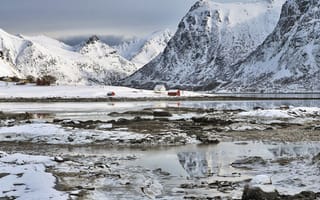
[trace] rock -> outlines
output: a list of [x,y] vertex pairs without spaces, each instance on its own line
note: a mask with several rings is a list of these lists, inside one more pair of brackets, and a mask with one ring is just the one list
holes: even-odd
[[220,142],[215,136],[208,133],[204,133],[204,134],[199,135],[195,138],[200,141],[204,144],[218,144]]
[[154,110],[153,112],[153,116],[158,117],[170,117],[173,115],[167,111],[161,110]]
[[257,187],[251,187],[248,185],[246,185],[244,189],[243,195],[242,196],[242,200],[279,200],[279,193],[277,191],[271,192],[264,192],[261,188]]
[[300,193],[292,196],[288,196],[282,195],[280,199],[289,200],[315,200],[320,198],[320,195],[310,191],[304,191]]
[[195,187],[197,186],[192,183],[183,183],[185,184],[181,184],[180,187],[184,189],[192,189],[197,188]]
[[320,165],[320,153],[317,154],[317,155],[313,157],[312,162],[314,164],[319,163]]
[[266,163],[266,162],[263,158],[256,156],[252,157],[250,157],[239,160],[234,161],[231,165],[233,167],[234,167],[238,168],[243,166],[244,165],[258,165],[256,164],[265,165]]
[[252,109],[254,110],[264,110],[264,108],[262,107],[257,106]]
[[304,191],[298,194],[294,195],[280,195],[277,191],[269,192],[264,192],[261,188],[257,187],[250,187],[247,185],[244,190],[242,197],[242,200],[314,200],[319,199],[320,195],[319,193],[315,193],[310,191]]
[[62,157],[58,156],[55,156],[54,159],[55,162],[59,162],[60,163],[65,161]]
[[129,120],[124,118],[119,118],[116,122],[116,124],[122,125],[120,124],[125,124],[129,123]]
[[0,173],[0,179],[9,175],[11,174],[9,173]]
[[171,174],[168,172],[164,171],[160,168],[153,170],[154,173],[166,176],[169,176]]
[[98,36],[94,35],[92,36],[87,40],[86,44],[93,44],[98,41],[100,40]]
[[289,110],[290,107],[287,105],[281,105],[280,108],[280,110]]
[[233,123],[233,121],[226,119],[222,119],[214,117],[206,116],[202,117],[192,117],[191,120],[197,123],[206,124],[215,125],[224,126],[229,125]]

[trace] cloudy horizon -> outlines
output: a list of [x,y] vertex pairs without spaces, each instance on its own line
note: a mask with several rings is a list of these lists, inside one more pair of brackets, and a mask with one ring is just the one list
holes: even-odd
[[[49,0],[30,0],[26,1],[18,0],[1,0],[0,13],[0,28],[12,34],[37,35],[44,35],[58,39],[72,45],[76,44],[93,35],[98,35],[109,44],[114,45],[122,41],[137,37],[142,37],[150,34],[153,32],[166,29],[175,30],[180,20],[197,0],[100,0],[57,0],[53,1]],[[251,0],[215,0],[220,2],[241,1],[253,1]]]
[[196,0],[123,0],[96,0],[92,1],[84,0],[30,0],[26,1],[16,0],[2,0],[0,8],[0,28],[12,34],[37,35],[45,35],[71,43],[80,39],[94,35],[98,35],[112,43],[126,39],[136,37],[141,37],[149,34],[155,31],[166,29],[175,29],[181,19],[189,9],[196,1]]

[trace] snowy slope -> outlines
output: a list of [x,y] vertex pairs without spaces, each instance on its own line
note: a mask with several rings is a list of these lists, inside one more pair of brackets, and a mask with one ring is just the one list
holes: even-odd
[[1,68],[0,69],[0,76],[10,76],[15,75],[22,78],[31,75],[35,77],[46,75],[51,75],[56,77],[59,84],[110,84],[131,74],[137,69],[135,65],[123,58],[119,55],[115,54],[115,50],[99,41],[88,42],[76,48],[67,45],[51,38],[44,36],[29,37],[27,36],[13,36],[3,31],[0,31],[0,49],[3,55],[0,59]]
[[223,3],[215,3],[210,0],[199,0],[190,10],[181,21],[175,34],[168,44],[163,53],[130,77],[126,79],[121,83],[124,85],[145,88],[151,88],[156,84],[160,82],[167,84],[170,87],[177,87],[189,89],[211,89],[224,82],[235,72],[229,67],[247,57],[252,51],[258,47],[273,30],[276,25],[280,15],[281,7],[285,0],[243,2]]
[[319,32],[320,28],[320,1],[294,0],[288,0],[283,7],[280,20],[274,31],[259,48],[255,51],[243,62],[235,66],[238,71],[232,79],[232,83],[221,88],[232,91],[244,91],[257,92],[261,91],[268,92],[277,92],[282,91],[293,92],[320,91],[320,36]]
[[136,39],[128,42],[124,42],[124,43],[114,47],[118,52],[120,55],[134,63],[140,68],[149,62],[161,53],[162,53],[167,44],[171,38],[173,34],[169,30],[165,30],[163,31],[159,31],[155,32],[148,36],[144,38]]
[[14,66],[16,62],[16,58],[23,47],[27,45],[27,42],[20,38],[16,36],[11,35],[0,29],[0,76],[13,76],[18,75],[18,72],[13,68],[13,64]]
[[[136,65],[119,55],[115,49],[100,41],[97,36],[92,36],[87,42],[82,44],[75,50],[82,55],[89,58],[92,62],[97,63],[95,67],[98,71],[103,73],[96,74],[102,81],[106,76],[111,81],[107,84],[111,84],[119,80],[132,74],[138,69]],[[91,71],[87,72],[88,76],[90,76]],[[105,82],[108,82],[106,79]]]

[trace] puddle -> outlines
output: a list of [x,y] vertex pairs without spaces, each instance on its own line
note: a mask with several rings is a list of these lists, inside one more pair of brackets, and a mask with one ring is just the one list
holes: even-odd
[[[310,190],[316,192],[320,192],[320,171],[318,166],[312,164],[311,159],[320,152],[320,142],[296,143],[273,143],[251,142],[237,143],[231,142],[225,142],[215,145],[190,145],[175,147],[162,147],[147,149],[139,149],[115,148],[109,149],[98,147],[87,147],[63,149],[59,149],[57,153],[62,154],[79,154],[85,156],[93,155],[98,156],[117,156],[134,155],[136,159],[123,161],[122,166],[125,174],[135,180],[133,177],[139,174],[152,174],[153,178],[159,181],[163,187],[163,200],[167,197],[174,196],[178,199],[183,198],[186,194],[203,195],[210,191],[212,195],[226,196],[238,198],[242,191],[245,181],[257,175],[265,174],[270,176],[277,190],[284,194],[293,194]],[[222,193],[209,188],[197,187],[190,189],[182,189],[184,193],[175,192],[181,190],[181,185],[187,183],[197,183],[201,182],[212,183],[216,181],[223,181],[237,183],[241,183],[233,189]],[[128,192],[125,186],[114,187],[114,182],[109,183],[106,179],[105,187],[111,187],[105,195],[102,189],[99,193],[99,197],[103,196],[116,199],[124,194],[134,199],[132,193]],[[252,157],[260,157],[265,163],[252,162],[244,163],[242,167],[232,167],[231,164],[235,161]],[[156,173],[157,169],[160,173]],[[283,162],[285,160],[289,162]]]

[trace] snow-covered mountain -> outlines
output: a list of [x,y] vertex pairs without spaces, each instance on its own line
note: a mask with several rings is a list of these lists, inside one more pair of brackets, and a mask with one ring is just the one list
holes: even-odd
[[[100,73],[96,75],[102,80],[107,78],[111,81],[107,84],[111,84],[137,71],[138,66],[119,55],[115,49],[104,43],[100,41],[97,36],[91,36],[88,41],[84,43],[77,47],[76,46],[76,51],[82,55],[91,59],[93,63],[97,63],[96,68]],[[93,72],[87,71],[87,76],[91,76],[89,75]]]
[[0,76],[13,76],[17,74],[19,74],[18,73],[15,68],[12,67],[14,66],[16,62],[16,58],[21,50],[22,49],[26,46],[28,45],[28,43],[22,39],[18,37],[13,36],[7,33],[0,29]]
[[165,30],[163,31],[159,31],[155,32],[148,36],[144,38],[135,39],[131,41],[125,42],[119,45],[114,47],[118,52],[119,54],[130,61],[134,63],[140,68],[151,61],[153,59],[161,53],[162,53],[166,46],[169,41],[173,35],[170,30]]
[[57,78],[59,84],[111,84],[131,74],[137,69],[136,65],[116,54],[116,50],[101,42],[95,37],[90,39],[86,42],[76,47],[72,47],[53,39],[43,36],[29,37],[20,35],[16,36],[11,35],[1,30],[0,33],[0,76],[17,76],[22,78],[31,75],[35,77],[39,77],[45,75],[51,75]]
[[233,74],[233,70],[229,67],[245,58],[262,43],[273,30],[279,19],[280,13],[284,0],[266,0],[249,2],[217,3],[210,0],[199,0],[192,7],[180,23],[177,31],[162,54],[156,58],[121,83],[124,85],[145,88],[151,88],[156,84],[163,83],[170,87],[177,87],[189,89],[212,89],[230,79]]
[[305,92],[320,91],[320,5],[320,1],[316,0],[288,0],[283,7],[279,22],[273,32],[258,49],[251,54],[246,60],[233,67],[238,71],[231,80],[231,83],[221,88],[231,91],[270,92],[288,91],[293,92]]

